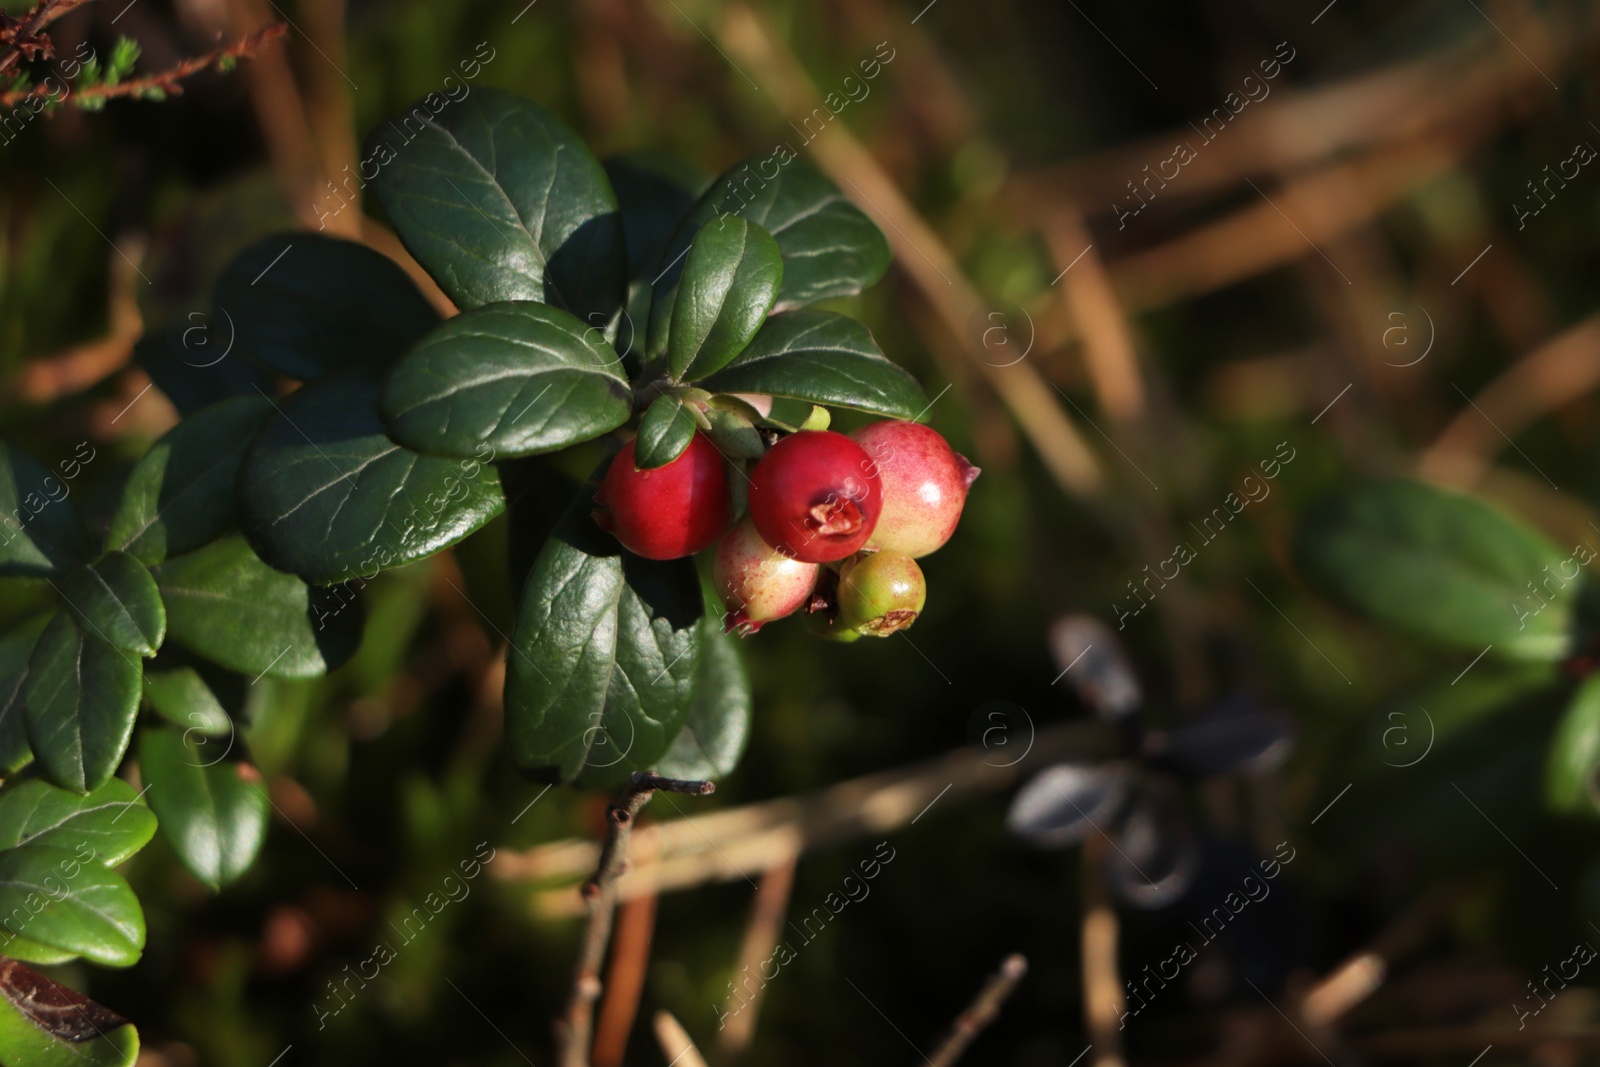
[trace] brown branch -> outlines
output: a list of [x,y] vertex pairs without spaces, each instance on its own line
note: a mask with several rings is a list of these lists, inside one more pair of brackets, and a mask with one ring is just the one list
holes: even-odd
[[1012,994],[1026,973],[1028,967],[1026,958],[1020,954],[1013,954],[1003,962],[998,972],[991,977],[971,1004],[956,1020],[950,1033],[928,1061],[930,1067],[952,1067],[979,1033],[996,1018],[1002,1005]]
[[663,1010],[657,1012],[654,1021],[657,1038],[663,1053],[673,1067],[707,1067],[705,1060],[683,1027],[671,1013]]
[[[646,980],[656,916],[658,896],[652,892],[619,903],[613,938],[613,944],[592,1050],[592,1067],[622,1067],[626,1050]],[[634,841],[634,852],[639,854],[641,841]]]
[[594,1005],[602,989],[599,974],[609,940],[617,901],[616,883],[625,868],[628,844],[637,814],[657,790],[701,796],[715,792],[714,783],[665,778],[646,772],[635,772],[623,794],[606,809],[607,833],[601,847],[596,872],[582,889],[588,916],[565,1018],[556,1024],[558,1062],[564,1067],[589,1067]]
[[1117,953],[1119,924],[1102,872],[1101,863],[1109,838],[1093,837],[1086,841],[1081,851],[1083,916],[1081,957],[1085,1022],[1095,1054],[1090,1062],[1093,1067],[1125,1067],[1121,1041],[1122,1017],[1125,1005]]
[[[267,26],[231,45],[218,47],[200,55],[184,60],[167,70],[110,85],[104,84],[87,86],[75,92],[78,99],[110,99],[141,96],[152,90],[159,90],[170,95],[182,95],[181,80],[210,68],[221,66],[226,61],[249,58],[287,31],[287,24],[279,23]],[[52,97],[46,84],[42,83],[27,90],[0,93],[0,107],[14,107],[30,101]]]
[[51,58],[54,54],[53,45],[49,37],[42,33],[43,29],[57,19],[91,0],[42,0],[24,16],[17,18],[6,16],[0,24],[0,41],[4,41],[5,47],[0,53],[0,76],[9,73],[21,59]]
[[[771,957],[778,943],[786,916],[798,859],[798,853],[785,862],[774,866],[763,875],[755,893],[739,959],[740,967],[735,976],[753,968],[759,973],[762,963]],[[727,1020],[719,1042],[720,1062],[725,1065],[733,1063],[748,1047],[753,1035],[765,986],[764,982],[735,1013],[731,994],[722,1014]]]

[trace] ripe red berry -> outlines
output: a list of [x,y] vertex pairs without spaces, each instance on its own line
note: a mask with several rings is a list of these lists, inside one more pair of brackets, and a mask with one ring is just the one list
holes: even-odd
[[865,426],[850,435],[872,458],[882,483],[883,507],[876,526],[865,547],[915,557],[925,556],[940,547],[951,537],[959,521],[969,487],[981,471],[952,449],[942,436],[927,426],[903,421],[882,421]]
[[713,583],[728,610],[725,619],[726,630],[743,636],[756,632],[765,623],[790,614],[809,601],[820,570],[817,564],[802,561],[780,554],[764,540],[749,519],[726,532],[712,556]]
[[659,468],[639,470],[634,467],[634,444],[630,441],[614,458],[595,498],[595,520],[630,551],[645,558],[663,560],[685,557],[709,546],[727,526],[730,518],[730,498],[723,460],[713,444],[697,431],[687,449],[676,459]]
[[873,463],[861,446],[842,434],[829,431],[801,431],[785,437],[767,451],[752,472],[749,493],[749,512],[761,536],[778,552],[806,562],[826,562],[845,558],[860,549],[871,535],[882,507],[881,484]]

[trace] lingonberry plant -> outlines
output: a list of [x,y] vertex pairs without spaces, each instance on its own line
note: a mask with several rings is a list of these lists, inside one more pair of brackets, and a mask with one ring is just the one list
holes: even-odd
[[[22,451],[0,447],[0,575],[38,592],[39,611],[0,636],[0,954],[43,964],[77,957],[114,967],[135,962],[145,942],[141,906],[114,867],[160,831],[181,863],[214,890],[242,876],[266,834],[268,795],[234,729],[248,682],[320,676],[351,658],[363,635],[363,588],[379,574],[445,551],[507,510],[518,537],[546,536],[530,567],[506,570],[520,597],[504,675],[505,736],[514,759],[533,779],[627,792],[624,814],[658,788],[701,793],[736,765],[749,727],[750,691],[733,639],[805,606],[831,637],[885,636],[913,622],[927,593],[915,561],[950,537],[975,470],[918,420],[929,400],[852,317],[807,306],[863,290],[886,270],[889,250],[880,232],[821,175],[792,159],[770,176],[741,164],[701,191],[622,159],[602,167],[567,128],[529,101],[483,88],[446,110],[419,107],[375,134],[360,170],[407,250],[461,312],[444,320],[399,265],[361,244],[303,231],[268,237],[225,267],[213,291],[212,327],[232,348],[199,367],[158,331],[141,344],[140,359],[185,417],[135,464],[105,528],[91,530],[50,471]],[[0,976],[0,1062],[130,1062],[138,1043],[130,1024],[18,965]],[[82,1027],[49,1014],[66,1004],[111,1040],[84,1044]],[[850,436],[829,430],[835,410],[878,419]],[[143,794],[116,775],[132,749]],[[567,1040],[580,1042],[584,1010],[577,1004]],[[548,487],[576,470],[564,499]]]

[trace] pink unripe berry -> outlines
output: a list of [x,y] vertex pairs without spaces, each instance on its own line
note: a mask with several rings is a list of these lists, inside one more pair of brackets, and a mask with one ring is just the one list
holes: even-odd
[[959,521],[969,487],[981,472],[962,456],[954,452],[942,436],[927,426],[903,421],[881,421],[864,426],[850,435],[872,458],[881,481],[883,502],[878,521],[864,547],[917,558],[935,551],[951,537]]
[[820,566],[783,555],[770,546],[762,537],[751,520],[747,520],[727,531],[717,545],[712,560],[712,575],[715,588],[728,609],[725,619],[725,630],[745,636],[756,632],[765,623],[789,615],[807,603],[817,580]]
[[861,446],[844,435],[830,431],[800,431],[783,438],[767,451],[751,473],[748,499],[750,515],[762,537],[779,552],[800,560],[816,563],[842,559],[860,550],[874,530],[882,507],[880,479],[871,460]]

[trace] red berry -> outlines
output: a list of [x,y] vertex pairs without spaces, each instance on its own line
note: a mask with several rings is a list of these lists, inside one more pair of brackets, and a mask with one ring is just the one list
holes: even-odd
[[730,518],[730,497],[722,458],[712,443],[697,431],[687,449],[676,459],[656,469],[639,470],[634,467],[634,444],[630,441],[614,458],[594,499],[598,506],[595,519],[631,552],[648,559],[665,560],[688,556],[710,545],[727,526]]
[[820,569],[818,565],[784,556],[767,544],[749,519],[725,533],[712,556],[712,572],[714,585],[728,609],[724,624],[729,632],[737,631],[743,636],[756,632],[766,622],[789,615],[810,600]]
[[840,433],[828,431],[800,431],[784,438],[768,450],[753,470],[748,494],[750,515],[762,537],[780,553],[806,562],[828,562],[850,556],[865,544],[878,520],[882,504],[880,479],[871,460],[861,446]]
[[903,421],[886,421],[869,424],[850,435],[873,459],[882,484],[883,506],[876,526],[865,547],[915,557],[925,556],[943,545],[952,535],[960,519],[967,493],[980,471],[952,449],[941,435],[927,426]]

